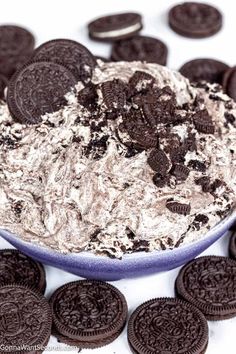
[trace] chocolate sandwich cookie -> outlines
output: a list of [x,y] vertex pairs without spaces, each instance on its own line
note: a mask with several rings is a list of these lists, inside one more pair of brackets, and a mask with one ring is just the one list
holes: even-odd
[[64,285],[55,291],[50,300],[53,313],[54,334],[62,342],[75,345],[81,348],[96,348],[110,343],[119,336],[125,326],[128,310],[126,300],[119,290],[109,284],[103,282],[97,281],[82,280]]
[[[150,90],[151,91],[153,87],[153,85],[156,81],[154,77],[151,75],[143,71],[140,71],[136,70],[129,80],[128,84],[129,86],[129,97],[133,97],[136,95],[140,94],[140,93],[144,95]],[[141,99],[142,102],[142,95],[138,97]]]
[[222,85],[223,81],[223,77],[225,73],[229,68],[230,67],[226,64],[220,61],[213,59],[205,58],[201,58],[199,59],[192,60],[190,61],[185,63],[179,70],[182,75],[188,78],[191,82],[195,82],[206,81],[212,83],[217,83],[221,85]]
[[231,236],[230,240],[229,249],[229,253],[230,257],[235,259],[236,261],[236,231],[234,230]]
[[159,39],[145,36],[134,36],[132,38],[116,42],[113,45],[111,59],[115,61],[145,61],[151,63],[156,63],[162,65],[166,65],[167,59],[168,50],[166,45]]
[[122,111],[124,108],[125,103],[126,105],[126,86],[124,82],[118,79],[116,79],[111,81],[107,81],[101,84],[101,90],[104,102],[108,110],[115,110]]
[[94,349],[102,347],[107,345],[111,343],[119,337],[123,330],[123,328],[119,331],[110,336],[95,342],[87,341],[83,341],[70,338],[61,334],[54,328],[53,327],[52,334],[52,335],[56,337],[59,343],[63,343],[67,345],[79,348],[80,350],[85,349]]
[[31,62],[26,65],[15,74],[10,81],[8,88],[7,101],[10,112],[14,118],[22,123],[29,124],[38,124],[41,120],[41,116],[47,113],[51,113],[57,111],[66,104],[65,94],[69,92],[73,86],[77,83],[77,79],[69,69],[63,65],[52,62]]
[[43,352],[50,338],[52,321],[51,309],[46,299],[38,292],[34,291],[26,286],[14,284],[10,284],[6,285],[0,286],[0,333],[1,341],[0,352],[5,354],[9,352],[12,354],[22,353],[20,354],[32,353],[36,353],[38,354]]
[[223,88],[226,94],[232,98],[236,101],[236,66],[233,67],[228,69],[225,73],[223,79]]
[[8,85],[8,80],[4,75],[0,74],[0,99],[4,99],[5,97],[5,89]]
[[172,29],[177,33],[183,36],[193,38],[203,38],[211,36],[217,33],[221,29],[223,20],[222,15],[219,10],[214,7],[204,3],[188,2],[184,2],[173,7],[169,12],[169,24]]
[[78,81],[85,81],[85,82],[91,78],[93,70],[96,64],[96,59],[92,54],[86,47],[79,43],[75,41],[66,39],[56,39],[45,43],[38,47],[34,52],[32,60],[37,61],[50,61],[55,63],[62,64],[68,67],[74,75]]
[[200,132],[206,134],[214,134],[215,130],[215,125],[213,121],[211,116],[210,116],[208,111],[205,108],[204,110],[200,110],[194,114],[193,115],[193,121],[194,125],[198,132]]
[[17,26],[8,25],[0,26],[0,73],[9,78],[13,75],[13,73],[29,59],[32,54],[34,48],[35,42],[34,36],[27,30],[21,27]]
[[196,308],[192,305],[184,301],[172,298],[158,298],[146,302],[138,307],[131,316],[128,325],[128,339],[132,352],[138,354],[173,354],[205,354],[208,343],[208,327],[207,322],[203,314]]
[[181,270],[176,280],[175,286],[177,295],[181,298],[191,303],[200,309],[208,320],[221,320],[231,318],[236,316],[236,261],[226,257],[214,256],[204,256],[196,259],[186,264]]
[[157,171],[162,175],[166,175],[168,170],[170,169],[170,162],[167,156],[163,150],[159,149],[152,149],[148,157],[147,162],[152,169],[153,171]]
[[142,28],[142,18],[140,14],[136,13],[120,13],[122,14],[117,14],[101,17],[91,22],[88,26],[89,32],[89,36],[93,39],[105,41],[113,41],[131,37],[138,33]]
[[18,283],[24,284],[36,289],[42,293],[44,293],[46,288],[46,282],[45,271],[41,263],[35,261],[17,250],[11,249],[4,249],[0,251],[0,286],[7,283]]

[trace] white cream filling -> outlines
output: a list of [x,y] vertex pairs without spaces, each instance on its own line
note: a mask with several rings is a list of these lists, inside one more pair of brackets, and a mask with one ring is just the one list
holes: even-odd
[[125,35],[136,31],[140,29],[141,29],[142,26],[141,23],[137,23],[137,24],[132,25],[122,29],[120,29],[104,32],[92,32],[92,34],[94,37],[101,38],[111,38]]

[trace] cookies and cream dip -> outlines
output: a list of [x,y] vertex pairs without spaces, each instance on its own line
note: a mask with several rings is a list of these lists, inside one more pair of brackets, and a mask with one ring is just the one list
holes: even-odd
[[191,86],[187,80],[179,74],[159,65],[134,62],[105,63],[98,61],[91,82],[85,89],[80,82],[67,96],[67,104],[60,111],[42,116],[42,122],[36,125],[25,125],[14,121],[8,110],[7,104],[2,101],[0,105],[0,228],[11,231],[23,239],[66,253],[87,250],[100,254],[121,258],[123,254],[142,250],[149,251],[174,248],[201,238],[210,229],[231,212],[236,201],[236,105],[215,85],[204,84],[199,87]]

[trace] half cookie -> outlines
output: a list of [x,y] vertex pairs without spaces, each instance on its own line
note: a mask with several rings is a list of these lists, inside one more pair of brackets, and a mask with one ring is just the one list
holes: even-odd
[[60,341],[70,345],[75,345],[81,348],[96,348],[110,343],[116,339],[122,331],[125,325],[128,312],[126,300],[119,290],[107,283],[96,281],[83,280],[66,284],[55,291],[50,300],[51,305],[53,312],[53,333]]

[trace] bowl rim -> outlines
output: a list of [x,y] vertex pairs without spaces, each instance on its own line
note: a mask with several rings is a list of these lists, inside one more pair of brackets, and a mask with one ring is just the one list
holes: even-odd
[[[102,261],[108,264],[112,264],[119,262],[120,265],[123,260],[123,264],[124,263],[135,260],[143,260],[148,259],[159,256],[160,257],[172,255],[179,253],[182,253],[190,248],[194,248],[206,243],[218,233],[222,231],[227,231],[225,227],[229,229],[233,224],[236,220],[236,209],[234,209],[225,218],[220,221],[203,236],[199,239],[186,244],[180,246],[180,247],[167,250],[156,250],[149,252],[142,251],[128,254],[124,254],[121,259],[115,258],[111,258],[107,256],[103,255],[97,255],[91,252],[84,251],[76,253],[77,252],[66,253],[66,254],[45,246],[36,243],[23,240],[15,234],[5,229],[0,229],[0,234],[3,238],[11,243],[11,240],[17,239],[15,244],[20,244],[25,247],[27,247],[38,252],[41,252],[50,257],[54,257],[56,256],[65,259],[73,261],[73,260],[96,261],[100,263]],[[1,235],[5,234],[5,236]]]

